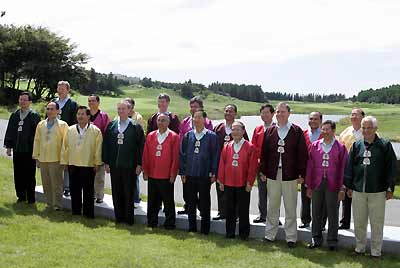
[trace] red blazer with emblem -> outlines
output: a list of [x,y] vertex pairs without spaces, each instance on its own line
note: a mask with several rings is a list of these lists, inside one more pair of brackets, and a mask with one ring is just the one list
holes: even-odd
[[179,135],[174,132],[175,131],[170,131],[166,139],[162,144],[161,156],[156,156],[158,142],[157,137],[157,130],[148,134],[145,144],[143,154],[142,161],[142,165],[143,173],[154,179],[168,179],[173,176],[177,176],[179,167]]
[[251,143],[255,146],[258,161],[258,163],[261,155],[261,151],[264,138],[265,131],[264,130],[264,125],[258,125],[254,130]]
[[[307,129],[305,130],[303,130],[303,132],[305,140],[308,150],[309,151],[310,151],[310,147],[312,143],[309,136],[309,130]],[[322,133],[321,132],[318,138],[318,140],[322,139],[323,137]]]
[[221,152],[219,165],[218,172],[218,180],[223,184],[232,187],[241,187],[246,186],[247,182],[251,185],[253,185],[255,180],[258,164],[257,157],[257,153],[254,145],[249,142],[245,140],[239,152],[238,166],[234,166],[232,165],[234,150],[233,143],[235,142],[232,141],[225,145]]

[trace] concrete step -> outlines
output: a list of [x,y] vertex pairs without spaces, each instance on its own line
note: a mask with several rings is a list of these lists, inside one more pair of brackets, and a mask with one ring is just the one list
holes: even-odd
[[[390,226],[385,226],[384,231],[383,252],[391,253],[400,254],[400,227]],[[95,216],[99,217],[103,217],[111,220],[115,219],[114,215],[113,204],[111,195],[105,194],[102,204],[95,203]],[[354,227],[352,222],[350,230],[339,230],[339,241],[338,246],[342,248],[351,248],[355,247]],[[251,226],[250,233],[250,237],[256,239],[261,239],[264,237],[265,229],[265,223],[254,224],[253,221],[258,215],[250,215],[250,220]],[[147,202],[141,202],[139,206],[135,210],[135,223],[147,224]],[[224,235],[225,233],[225,221],[217,221],[211,220],[211,232]],[[298,229],[298,241],[311,242],[311,231],[309,227],[305,229]],[[176,215],[176,225],[177,229],[186,230],[188,229],[188,221],[186,215]],[[42,186],[36,186],[36,197],[38,201],[45,202],[45,199]],[[279,240],[285,240],[285,234],[283,226],[280,225],[276,239]],[[71,210],[71,202],[70,198],[63,197],[63,204],[65,209]],[[165,217],[164,213],[160,210],[159,217],[159,225],[163,224]],[[217,216],[217,211],[213,210],[211,212],[211,217]],[[368,242],[370,237],[370,229],[368,226]],[[280,221],[284,224],[285,219],[281,216]],[[198,215],[198,226],[200,226],[200,218]],[[301,225],[301,221],[298,217],[298,225]],[[323,236],[326,240],[326,231]],[[177,208],[177,211],[181,209],[183,208]]]

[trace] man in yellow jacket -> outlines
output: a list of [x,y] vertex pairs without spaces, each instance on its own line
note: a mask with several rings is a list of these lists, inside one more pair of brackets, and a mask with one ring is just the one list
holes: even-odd
[[102,134],[99,128],[90,123],[90,110],[85,106],[79,106],[77,110],[77,119],[78,123],[69,127],[63,142],[61,153],[61,159],[60,164],[69,170],[70,182],[71,204],[73,215],[82,215],[82,191],[83,193],[83,216],[90,218],[94,218],[94,204],[93,200],[94,194],[94,182],[95,174],[102,164],[101,154],[102,142]]
[[62,120],[56,119],[59,112],[59,105],[55,102],[49,102],[46,108],[47,119],[43,120],[37,125],[34,141],[32,158],[37,160],[37,166],[41,171],[41,175],[44,193],[46,198],[47,207],[57,210],[61,210],[63,206],[62,204],[63,186],[63,170],[60,165],[60,157],[61,149],[64,137],[68,129],[68,124]]

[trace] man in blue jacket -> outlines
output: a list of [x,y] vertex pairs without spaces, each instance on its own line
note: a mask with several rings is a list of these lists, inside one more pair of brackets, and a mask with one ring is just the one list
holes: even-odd
[[[218,152],[219,148],[216,134],[210,130],[205,128],[205,120],[207,115],[202,109],[194,113],[194,124],[195,128],[185,134],[181,143],[180,156],[180,163],[179,172],[183,183],[187,184],[188,194],[189,199],[188,206],[189,232],[197,232],[196,215],[196,208],[198,204],[201,213],[201,233],[207,235],[210,230],[210,211],[211,205],[210,190],[211,184],[215,183],[218,165]],[[197,204],[197,196],[199,196],[199,200]]]

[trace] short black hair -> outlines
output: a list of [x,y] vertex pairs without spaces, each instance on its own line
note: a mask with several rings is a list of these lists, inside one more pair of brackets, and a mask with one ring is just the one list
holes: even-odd
[[207,114],[204,110],[200,109],[201,110],[197,110],[194,114],[198,113],[199,112],[200,112],[203,118],[207,118]]
[[234,109],[235,113],[237,113],[237,106],[234,104],[228,104],[224,107],[224,111],[228,106],[232,106]]
[[322,125],[330,125],[332,130],[336,130],[336,123],[334,121],[330,120],[327,120],[323,122]]
[[90,111],[87,106],[80,105],[79,107],[78,105],[77,111],[80,110],[86,110],[86,113],[89,117],[90,115]]
[[268,103],[263,104],[260,108],[260,113],[266,108],[268,108],[270,112],[270,113],[274,113],[275,111],[274,107],[270,104]]
[[159,93],[158,100],[163,99],[165,99],[169,104],[170,100],[170,96],[169,95],[165,93],[161,93],[160,95]]
[[201,97],[199,96],[193,96],[195,97],[191,98],[189,103],[191,104],[196,103],[198,103],[201,108],[205,107],[203,105],[203,101]]
[[33,98],[31,93],[27,91],[23,91],[25,92],[21,92],[19,95],[19,96],[23,96],[24,95],[28,96],[28,100],[31,101],[32,101],[32,97]]
[[309,114],[314,113],[318,113],[321,121],[322,121],[323,117],[322,113],[319,111],[314,111]]
[[48,102],[46,106],[50,104],[50,103],[54,103],[56,106],[56,110],[59,110],[60,109],[59,104],[55,101],[52,101]]
[[134,99],[130,97],[126,97],[124,100],[128,102],[129,102],[132,107],[133,109],[135,105],[135,100]]
[[97,102],[100,102],[100,97],[99,96],[95,94],[91,94],[91,95],[88,96],[91,97],[95,97]]

